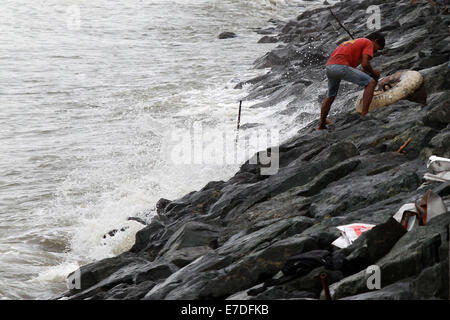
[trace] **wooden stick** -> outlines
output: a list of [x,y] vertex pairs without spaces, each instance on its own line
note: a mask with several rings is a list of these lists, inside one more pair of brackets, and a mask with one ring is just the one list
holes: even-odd
[[240,100],[238,115],[237,128],[236,136],[235,141],[235,145],[236,145],[239,139],[239,132],[240,122],[241,112],[242,100]]
[[240,100],[238,115],[237,130],[239,130],[240,124],[241,110],[242,100]]
[[321,272],[320,274],[320,278],[322,285],[322,287],[324,291],[324,295],[326,300],[332,300],[331,297],[330,293],[327,279],[327,275],[325,272]]
[[348,33],[353,40],[355,39],[354,37],[345,27],[335,15],[332,11],[331,8],[328,8],[332,15],[336,20],[341,27]]
[[411,141],[413,139],[409,138],[398,150],[397,152],[399,153],[403,153],[404,151],[404,150]]

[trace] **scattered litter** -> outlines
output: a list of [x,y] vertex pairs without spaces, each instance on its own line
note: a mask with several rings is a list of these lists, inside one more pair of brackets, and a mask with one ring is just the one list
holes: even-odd
[[417,217],[418,212],[414,203],[407,203],[402,206],[393,217],[396,220],[408,231],[412,230],[414,228],[419,225],[419,223]]
[[424,178],[425,180],[430,181],[445,182],[450,181],[450,159],[431,155],[427,163],[427,169],[431,169],[432,173],[425,173]]
[[341,237],[335,240],[332,244],[333,245],[340,248],[345,248],[352,244],[362,233],[372,229],[376,225],[370,224],[359,223],[355,223],[353,224],[345,225],[336,227],[341,231]]
[[445,182],[450,181],[450,172],[441,172],[443,173],[436,174],[432,174],[428,173],[424,174],[424,179],[428,181]]
[[427,168],[431,168],[435,173],[447,171],[450,171],[450,159],[442,157],[431,155],[427,163]]
[[431,219],[437,216],[447,212],[446,206],[440,196],[429,189],[422,198],[419,203],[408,203],[403,205],[392,218],[396,219],[408,232],[418,226],[423,226],[427,224]]

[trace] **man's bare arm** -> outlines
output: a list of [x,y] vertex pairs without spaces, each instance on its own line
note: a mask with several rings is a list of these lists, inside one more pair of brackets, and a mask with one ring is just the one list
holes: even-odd
[[380,75],[378,71],[372,68],[371,64],[370,66],[370,61],[371,57],[369,55],[363,54],[362,57],[361,65],[364,71],[369,74],[377,80],[379,80],[378,79]]

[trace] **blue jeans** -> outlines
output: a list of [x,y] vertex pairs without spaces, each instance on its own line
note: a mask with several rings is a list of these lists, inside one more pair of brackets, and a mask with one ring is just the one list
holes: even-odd
[[365,87],[370,83],[373,78],[367,74],[357,69],[344,65],[326,65],[326,74],[328,78],[328,97],[334,97],[337,95],[341,80],[345,80],[359,85]]

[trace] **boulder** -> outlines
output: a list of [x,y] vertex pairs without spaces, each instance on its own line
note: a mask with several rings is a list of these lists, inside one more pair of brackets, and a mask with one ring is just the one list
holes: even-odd
[[221,32],[223,33],[219,34],[218,38],[221,39],[225,39],[234,38],[238,36],[233,32],[225,31],[227,32]]

